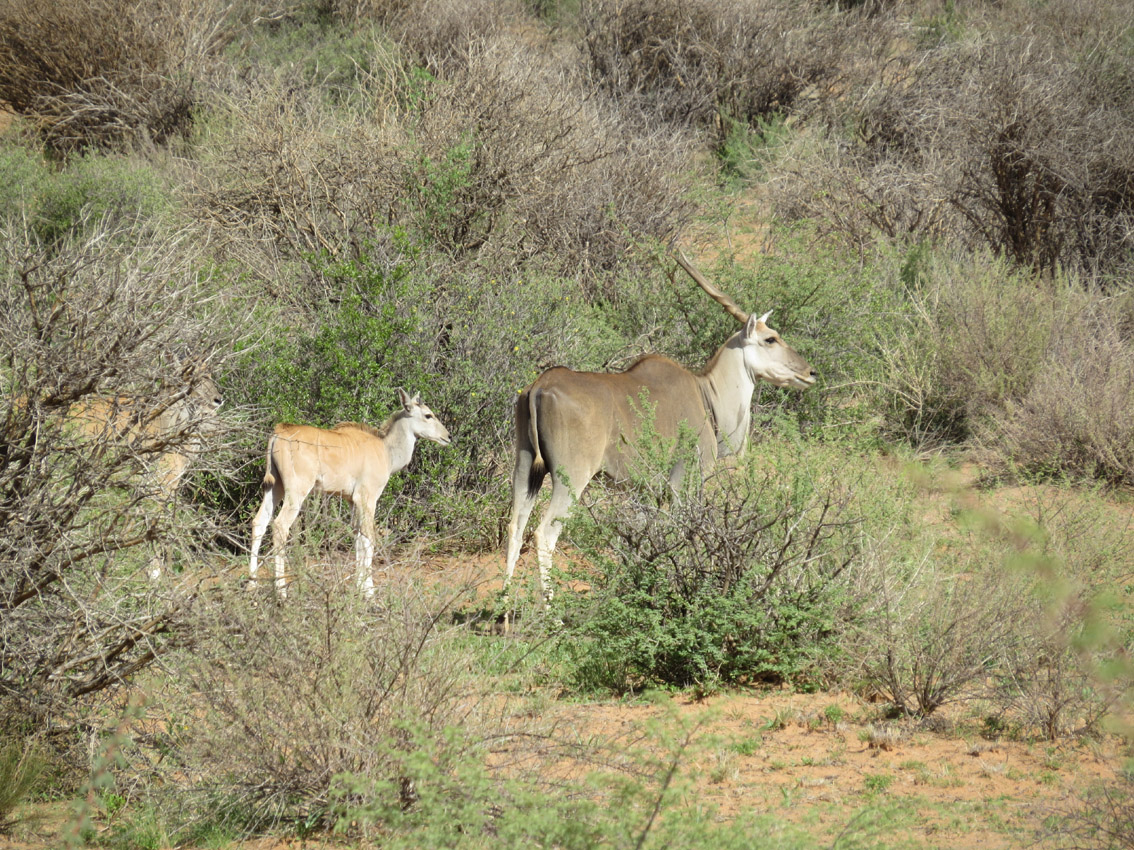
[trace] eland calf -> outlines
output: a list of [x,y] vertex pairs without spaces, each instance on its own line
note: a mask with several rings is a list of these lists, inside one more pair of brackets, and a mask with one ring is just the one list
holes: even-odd
[[[746,444],[751,418],[750,408],[756,384],[761,380],[783,387],[808,388],[816,382],[817,372],[766,323],[771,311],[759,317],[749,316],[704,278],[681,254],[676,260],[710,296],[743,324],[743,329],[731,335],[697,374],[663,356],[647,353],[621,373],[578,372],[559,366],[542,373],[517,399],[515,409],[515,460],[512,478],[512,508],[508,531],[505,586],[507,592],[520,553],[524,531],[545,477],[550,474],[552,482],[551,500],[534,535],[543,593],[549,601],[552,594],[548,576],[557,539],[569,509],[600,469],[616,480],[626,477],[643,425],[643,401],[650,410],[654,432],[662,439],[676,439],[683,424],[693,431],[702,474],[706,474],[719,456],[741,453]],[[677,463],[669,476],[675,486],[683,472]]]
[[375,592],[371,568],[376,540],[374,516],[376,503],[392,475],[410,463],[417,439],[427,439],[444,446],[451,442],[448,430],[416,394],[411,398],[404,390],[397,391],[400,408],[379,428],[352,422],[341,423],[328,430],[305,425],[278,424],[267,447],[267,468],[263,481],[263,501],[253,522],[250,565],[250,586],[255,588],[260,545],[274,511],[283,504],[273,524],[276,590],[286,597],[284,550],[289,531],[310,491],[314,488],[341,496],[352,503],[352,523],[355,533],[356,579],[359,590],[369,598]]
[[[193,457],[202,451],[204,439],[222,426],[218,414],[224,398],[207,365],[194,360],[183,368],[180,383],[152,397],[128,395],[99,396],[74,403],[68,410],[67,419],[98,452],[114,447],[125,447],[143,463],[146,469],[146,480],[153,489],[158,503],[166,506],[173,501]],[[164,550],[154,553],[149,565],[149,574],[152,579],[160,578],[166,557]]]

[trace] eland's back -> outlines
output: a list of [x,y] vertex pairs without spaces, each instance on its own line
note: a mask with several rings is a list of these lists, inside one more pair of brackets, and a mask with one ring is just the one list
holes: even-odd
[[384,442],[376,428],[356,423],[341,423],[329,430],[312,426],[281,423],[275,427],[269,445],[269,475],[275,478],[281,476],[297,490],[306,492],[315,487],[325,492],[349,497],[358,486],[376,487],[390,476],[390,458]]

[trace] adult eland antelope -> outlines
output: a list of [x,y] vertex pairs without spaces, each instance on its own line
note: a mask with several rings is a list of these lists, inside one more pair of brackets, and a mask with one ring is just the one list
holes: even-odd
[[[515,406],[516,451],[512,482],[513,502],[508,532],[505,589],[509,586],[521,549],[524,530],[545,477],[552,475],[551,500],[534,535],[544,597],[552,598],[548,575],[556,543],[569,508],[600,469],[616,480],[625,478],[642,425],[642,399],[652,408],[653,428],[660,438],[675,439],[683,422],[697,437],[697,451],[704,475],[719,456],[740,453],[746,444],[751,417],[750,407],[757,381],[764,380],[776,386],[805,389],[814,384],[818,373],[766,323],[771,311],[757,318],[744,313],[734,302],[710,284],[681,254],[676,260],[708,294],[744,325],[724,342],[698,374],[659,354],[646,354],[621,373],[578,372],[559,366],[542,373],[518,398]],[[670,479],[673,484],[683,471],[675,466]]]
[[273,544],[275,551],[275,580],[278,594],[287,596],[283,550],[291,527],[312,488],[341,496],[352,503],[352,522],[355,533],[356,577],[359,590],[369,597],[375,592],[371,568],[376,540],[374,516],[376,503],[392,475],[409,464],[418,438],[431,440],[443,446],[450,443],[449,431],[416,394],[411,398],[404,390],[398,389],[399,409],[379,428],[352,422],[341,423],[328,430],[315,427],[282,423],[276,426],[267,447],[267,467],[262,486],[265,496],[253,522],[250,565],[250,586],[255,587],[261,542],[277,505],[283,505],[273,524]]
[[[173,501],[193,457],[202,451],[204,437],[220,428],[218,413],[224,398],[206,365],[196,360],[184,366],[177,385],[151,397],[119,394],[96,397],[77,402],[68,409],[67,418],[89,445],[88,451],[101,452],[113,447],[124,447],[138,457],[146,469],[146,479],[154,490],[157,501],[164,506]],[[152,579],[160,578],[165,558],[165,552],[156,552],[150,561],[149,574]]]

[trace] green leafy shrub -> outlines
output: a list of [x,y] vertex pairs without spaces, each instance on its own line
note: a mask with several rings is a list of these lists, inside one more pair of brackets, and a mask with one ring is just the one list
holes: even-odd
[[[425,527],[485,542],[498,542],[505,511],[506,485],[512,461],[513,404],[518,392],[535,378],[540,368],[566,361],[579,368],[596,368],[621,341],[604,322],[602,312],[578,297],[574,282],[539,275],[496,278],[481,272],[449,278],[432,275],[427,257],[404,256],[400,262],[382,261],[377,254],[349,262],[328,264],[323,271],[325,290],[342,294],[328,300],[310,321],[283,334],[249,356],[242,391],[262,404],[270,417],[248,452],[259,457],[272,422],[293,420],[326,427],[345,420],[381,423],[390,411],[398,386],[419,394],[449,428],[454,442],[444,449],[425,448],[402,474],[393,479],[378,506],[380,522],[402,531]],[[245,503],[251,505],[263,471],[259,463],[250,469]]]
[[132,157],[103,156],[95,154],[73,157],[60,167],[25,147],[9,143],[0,145],[0,168],[9,178],[0,188],[0,215],[18,229],[26,226],[36,240],[46,245],[56,245],[66,237],[82,237],[95,228],[128,228],[139,236],[147,229],[158,230],[174,206],[163,177],[151,165]]
[[843,572],[858,560],[860,517],[854,515],[854,481],[823,472],[796,454],[797,448],[763,444],[734,469],[720,468],[701,483],[694,473],[667,505],[665,477],[644,479],[630,495],[597,499],[588,512],[594,524],[584,550],[595,574],[585,576],[592,588],[571,610],[577,685],[621,692],[656,683],[712,687],[717,683],[789,680],[802,675],[815,655],[824,652],[841,598]]

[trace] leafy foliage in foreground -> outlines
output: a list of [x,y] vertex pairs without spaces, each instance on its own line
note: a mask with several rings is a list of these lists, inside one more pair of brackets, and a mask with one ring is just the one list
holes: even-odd
[[857,561],[860,518],[853,514],[853,481],[841,484],[787,449],[770,445],[753,450],[737,468],[720,468],[702,482],[691,474],[679,492],[670,496],[662,477],[645,476],[630,494],[597,499],[590,511],[594,546],[587,551],[596,568],[591,590],[571,613],[580,640],[574,644],[579,685],[622,692],[654,684],[693,685],[710,690],[724,683],[791,680],[806,672],[810,658],[824,651],[842,594],[841,574]]

